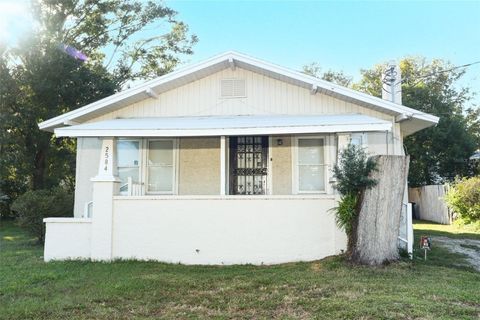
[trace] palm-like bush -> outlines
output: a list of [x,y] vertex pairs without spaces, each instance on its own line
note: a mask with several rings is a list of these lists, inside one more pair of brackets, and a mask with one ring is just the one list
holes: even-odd
[[367,155],[363,148],[355,145],[349,144],[340,154],[338,162],[333,169],[336,180],[335,187],[342,196],[337,207],[333,208],[337,225],[346,232],[348,239],[348,252],[350,252],[354,244],[353,236],[358,214],[357,209],[357,202],[360,197],[362,190],[373,187],[376,183],[375,179],[370,178],[370,174],[376,167],[376,163],[371,159]]

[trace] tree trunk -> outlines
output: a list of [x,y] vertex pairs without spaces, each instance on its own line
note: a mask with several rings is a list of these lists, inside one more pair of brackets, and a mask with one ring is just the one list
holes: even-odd
[[45,179],[46,159],[44,150],[40,150],[36,153],[35,158],[34,166],[33,179],[33,183],[32,187],[34,191],[35,190],[41,189],[45,187]]
[[395,260],[399,258],[398,247],[398,239],[400,219],[407,176],[408,176],[409,156],[385,156],[375,156],[374,159],[377,164],[377,170],[371,173],[371,177],[378,182],[373,188],[365,190],[359,200],[358,211],[358,219],[354,225],[353,233],[353,237],[355,244],[352,249],[351,258],[355,262],[363,264],[376,265]]

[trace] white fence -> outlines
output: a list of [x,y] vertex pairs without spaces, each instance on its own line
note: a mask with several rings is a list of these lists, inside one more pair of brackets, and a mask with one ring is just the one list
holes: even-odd
[[444,197],[449,187],[445,185],[429,185],[416,188],[409,188],[409,202],[415,203],[414,210],[417,219],[426,220],[442,224],[452,224],[452,214],[444,202]]

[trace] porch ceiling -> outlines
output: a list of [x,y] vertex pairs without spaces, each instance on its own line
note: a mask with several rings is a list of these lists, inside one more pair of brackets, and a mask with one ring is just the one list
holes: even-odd
[[341,115],[302,115],[298,116],[286,115],[248,116],[218,116],[184,117],[140,118],[117,119],[77,125],[55,129],[56,137],[104,137],[108,136],[135,137],[141,137],[145,136],[154,137],[211,136],[252,135],[287,134],[327,133],[340,132],[359,132],[392,130],[392,122],[360,114],[345,114]]

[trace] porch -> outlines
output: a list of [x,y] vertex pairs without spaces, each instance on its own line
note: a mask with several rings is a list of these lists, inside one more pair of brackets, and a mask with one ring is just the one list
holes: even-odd
[[[379,133],[383,139],[391,127],[390,122],[359,115],[350,115],[348,119],[340,117],[298,117],[291,119],[280,117],[272,121],[283,122],[271,128],[271,123],[258,124],[258,117],[246,122],[251,128],[242,127],[238,122],[216,119],[212,134],[203,130],[194,134],[190,117],[187,131],[148,128],[151,118],[139,130],[149,130],[147,136],[134,130],[136,134],[128,134],[125,128],[109,127],[104,123],[94,127],[90,124],[59,129],[57,134],[72,135],[84,138],[96,134],[91,138],[99,141],[97,175],[88,181],[91,185],[90,202],[76,195],[75,201],[86,207],[82,218],[66,219],[44,219],[47,225],[45,260],[60,259],[90,259],[94,260],[137,259],[189,264],[270,264],[294,261],[309,261],[340,253],[346,246],[346,235],[337,228],[331,209],[335,206],[336,196],[332,186],[332,168],[336,161],[338,151],[350,142],[366,144],[366,133]],[[86,184],[79,176],[77,171],[77,183]],[[127,128],[135,119],[128,122],[120,121]],[[226,132],[231,135],[212,135]]]

